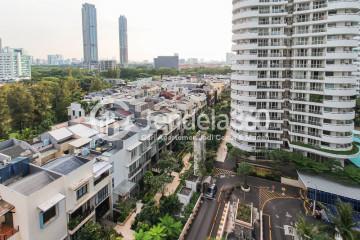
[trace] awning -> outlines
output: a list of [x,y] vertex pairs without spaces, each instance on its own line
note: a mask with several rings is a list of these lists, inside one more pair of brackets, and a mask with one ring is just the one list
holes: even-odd
[[101,161],[103,162],[98,162],[94,163],[93,168],[94,178],[98,178],[102,174],[110,169],[111,169],[112,165],[107,162]]
[[65,196],[59,193],[57,194],[49,200],[43,203],[38,206],[39,209],[44,212],[46,211],[64,199],[65,199]]
[[117,187],[114,188],[113,193],[115,194],[123,197],[130,193],[134,188],[135,188],[136,184],[127,180],[122,181]]
[[91,142],[93,140],[90,138],[82,138],[75,140],[69,143],[69,145],[70,145],[76,148],[79,148]]

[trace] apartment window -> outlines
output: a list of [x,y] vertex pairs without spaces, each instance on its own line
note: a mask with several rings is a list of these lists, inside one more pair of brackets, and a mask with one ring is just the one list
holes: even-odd
[[57,205],[54,205],[46,211],[40,213],[40,227],[43,228],[53,220],[57,215]]
[[86,184],[84,185],[78,189],[76,191],[77,200],[79,200],[80,199],[88,193],[88,184]]
[[132,150],[131,153],[131,159],[134,159],[137,155],[137,148],[136,148]]
[[281,18],[279,17],[273,17],[272,20],[272,24],[281,24]]
[[281,33],[281,28],[272,28],[271,33],[273,35],[280,35]]

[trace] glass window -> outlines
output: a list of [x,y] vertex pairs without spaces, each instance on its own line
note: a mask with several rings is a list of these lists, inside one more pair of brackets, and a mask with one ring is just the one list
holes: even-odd
[[84,185],[78,189],[76,190],[77,200],[78,200],[83,197],[83,196],[87,194],[88,190],[88,184],[87,184],[85,185]]

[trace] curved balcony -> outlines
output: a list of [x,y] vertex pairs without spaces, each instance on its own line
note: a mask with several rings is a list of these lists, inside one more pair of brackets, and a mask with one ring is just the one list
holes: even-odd
[[354,52],[336,52],[332,53],[326,53],[326,58],[335,59],[355,59],[357,58],[357,54]]
[[257,88],[255,84],[255,86],[245,85],[235,84],[231,84],[231,89],[235,90],[244,91],[257,91]]
[[[349,21],[358,22],[360,21],[360,15],[356,14],[338,14],[334,15],[331,15],[327,17],[327,21],[328,23],[335,22],[345,22]],[[359,7],[360,6],[356,7],[359,8]]]
[[353,96],[357,94],[356,91],[357,90],[353,88],[345,89],[329,89],[325,88],[324,91],[324,95],[339,96]]
[[350,34],[357,35],[359,32],[358,28],[354,27],[348,27],[345,26],[341,27],[333,27],[327,28],[327,33],[328,35],[333,34]]
[[231,77],[232,80],[239,80],[250,81],[254,81],[258,80],[258,77],[257,76],[247,75],[242,75],[234,73],[233,73]]
[[352,137],[353,136],[344,137],[346,136],[338,137],[340,136],[336,136],[324,135],[323,133],[322,137],[322,141],[330,143],[341,144],[351,144],[353,142]]
[[237,55],[232,59],[235,60],[257,60],[258,58],[256,54],[240,54],[242,55]]
[[325,77],[324,83],[342,84],[355,84],[356,82],[356,78],[352,76],[345,77],[341,77],[334,76],[330,77]]
[[356,66],[351,64],[327,64],[325,67],[325,71],[333,71],[350,72],[355,72],[356,70]]
[[245,39],[251,39],[256,38],[258,37],[258,33],[250,32],[247,32],[243,33],[239,33],[233,34],[232,39],[232,41],[235,41]]
[[347,159],[351,157],[354,157],[358,155],[359,149],[356,147],[350,147],[346,149],[340,149],[337,151],[332,150],[334,149],[328,149],[324,147],[308,145],[309,144],[297,143],[289,143],[289,147],[298,150],[306,152],[310,152],[318,155],[330,158],[341,159]]
[[232,70],[239,71],[243,71],[245,70],[250,71],[254,71],[258,69],[257,66],[258,65],[252,64],[253,65],[247,64],[236,64],[238,65],[233,65],[232,68]]
[[346,112],[342,113],[334,112],[324,112],[323,114],[323,118],[334,120],[353,120],[355,117],[355,112]]
[[334,131],[336,132],[349,131],[349,132],[353,130],[354,128],[354,124],[346,124],[348,125],[340,124],[327,124],[323,123],[323,125],[322,129],[326,131]]
[[252,17],[258,17],[258,12],[257,10],[253,10],[251,11],[241,12],[234,14],[233,15],[233,21],[238,20],[243,18]]
[[231,96],[231,98],[236,100],[243,101],[256,101],[256,96],[252,97],[248,96],[244,96],[232,93]]
[[332,101],[326,100],[324,100],[323,105],[324,107],[339,108],[351,108],[355,107],[356,104],[355,101],[351,100],[347,101],[331,100]]
[[[358,41],[356,40],[351,40],[353,39],[347,40],[342,40],[332,39],[334,40],[328,39],[327,42],[327,47],[357,47],[358,45]],[[325,48],[325,45],[324,46]]]
[[252,44],[248,43],[250,44],[237,44],[232,46],[232,51],[244,50],[255,49],[259,46],[256,44]]
[[232,29],[234,31],[242,29],[244,29],[257,28],[258,26],[258,21],[256,20],[252,20],[254,21],[250,21],[241,23],[234,23]]
[[358,0],[345,0],[341,1],[328,1],[328,8],[329,10],[336,9],[358,9],[360,4]]

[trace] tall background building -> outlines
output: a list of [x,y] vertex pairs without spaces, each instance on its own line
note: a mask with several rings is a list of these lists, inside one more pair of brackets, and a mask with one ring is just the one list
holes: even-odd
[[24,80],[29,80],[31,77],[31,57],[25,53],[24,49],[15,49],[6,47],[4,48],[0,48],[0,83],[6,83]]
[[63,56],[58,54],[53,54],[55,55],[48,55],[48,59],[47,64],[50,65],[55,66],[59,65],[63,65],[64,64],[64,60]]
[[[354,128],[356,83],[356,78],[352,74],[356,69],[354,63],[356,56],[352,51],[358,44],[354,38],[359,32],[359,1],[346,2],[321,0],[294,2],[271,0],[264,1],[250,0],[235,0],[233,4],[233,50],[236,54],[232,78],[232,119],[231,126],[232,143],[243,150],[253,152],[269,149],[287,149],[300,152],[315,159],[345,159],[347,152],[353,149],[352,140],[352,132]],[[266,119],[270,119],[268,127],[266,125]]]
[[125,16],[121,15],[119,18],[119,38],[120,56],[120,65],[122,66],[126,66],[128,63],[128,44],[127,25],[127,19]]
[[97,27],[97,15],[95,6],[91,4],[85,3],[82,7],[82,18],[83,40],[84,62],[87,64],[97,63],[98,61],[98,50]]

